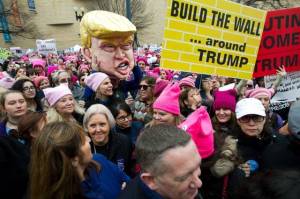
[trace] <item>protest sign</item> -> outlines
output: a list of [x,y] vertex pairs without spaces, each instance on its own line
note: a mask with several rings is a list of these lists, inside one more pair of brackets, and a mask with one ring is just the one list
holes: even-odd
[[284,65],[288,72],[293,71],[300,71],[300,8],[292,8],[288,9],[278,10],[268,12],[267,15],[258,55],[254,72],[253,77],[262,77],[268,75],[275,74],[278,67]]
[[0,59],[3,60],[7,59],[9,56],[12,56],[12,54],[9,50],[4,48],[0,48]]
[[57,54],[56,43],[55,39],[49,39],[45,40],[36,40],[37,50],[39,54],[48,55],[49,53],[56,54]]
[[[280,85],[278,86],[276,94],[272,97],[271,102],[287,102],[294,101],[298,98],[300,97],[300,70],[299,72],[297,71],[298,72],[293,72],[286,74],[288,75],[284,77]],[[270,76],[266,76],[265,79],[265,84],[266,88],[268,88],[272,86],[276,79],[276,76],[274,75]]]
[[161,63],[162,67],[176,70],[206,74],[217,74],[221,76],[235,77],[243,79],[251,79],[255,64],[266,14],[267,12],[226,0],[168,0],[168,5],[167,9]]

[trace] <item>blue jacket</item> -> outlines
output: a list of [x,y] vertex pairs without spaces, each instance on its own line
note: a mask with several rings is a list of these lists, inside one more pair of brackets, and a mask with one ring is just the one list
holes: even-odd
[[85,198],[90,199],[113,199],[117,198],[121,191],[121,187],[124,182],[129,182],[130,178],[123,172],[114,164],[108,160],[103,155],[99,154],[94,154],[93,159],[100,164],[100,171],[98,172],[94,169],[90,169],[88,173],[86,180],[81,183],[81,187]]

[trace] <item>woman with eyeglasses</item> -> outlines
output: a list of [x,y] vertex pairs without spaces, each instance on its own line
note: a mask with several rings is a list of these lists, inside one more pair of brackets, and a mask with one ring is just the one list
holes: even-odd
[[13,85],[10,90],[16,90],[22,92],[24,96],[27,103],[27,108],[32,111],[41,112],[43,111],[43,108],[40,97],[37,94],[37,90],[35,85],[31,80],[27,79],[19,79],[21,80],[17,80]]
[[116,122],[113,116],[108,108],[101,104],[94,104],[87,110],[84,116],[83,125],[85,132],[87,132],[91,139],[91,147],[92,153],[99,153],[103,155],[108,159],[114,163],[122,170],[129,174],[131,169],[130,168],[132,150],[132,146],[128,137],[123,134],[119,133],[113,131],[115,127]]
[[[236,106],[236,111],[237,127],[233,130],[236,135],[237,141],[237,150],[236,159],[238,163],[229,178],[228,187],[228,193],[233,193],[233,190],[236,190],[241,182],[253,176],[257,172],[268,168],[264,168],[264,161],[263,157],[269,157],[276,156],[276,154],[266,154],[268,146],[281,142],[281,137],[272,130],[269,123],[266,118],[266,114],[265,109],[262,103],[258,99],[254,98],[246,98],[239,101]],[[226,151],[230,153],[230,150]]]
[[115,119],[116,123],[115,130],[116,132],[121,133],[125,135],[130,139],[132,144],[135,144],[137,138],[139,134],[143,127],[143,123],[139,121],[133,121],[132,112],[129,106],[129,105],[124,102],[120,101],[119,101],[115,103],[110,107],[111,112]]
[[86,86],[93,90],[93,94],[86,101],[85,108],[88,109],[91,105],[96,104],[102,104],[106,106],[110,106],[113,102],[115,100],[113,94],[113,86],[109,77],[104,73],[100,72],[96,72],[91,74],[85,78],[85,82]]
[[153,77],[145,76],[141,81],[139,85],[138,98],[138,99],[134,101],[133,105],[133,109],[134,119],[142,122],[145,124],[152,120],[151,107],[153,103],[154,97],[154,90],[155,80]]

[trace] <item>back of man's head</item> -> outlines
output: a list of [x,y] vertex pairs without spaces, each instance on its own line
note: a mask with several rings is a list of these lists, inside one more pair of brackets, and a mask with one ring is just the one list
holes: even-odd
[[145,129],[141,134],[137,140],[136,146],[137,160],[141,167],[142,172],[150,172],[155,175],[158,175],[164,172],[164,166],[162,163],[161,158],[166,151],[172,149],[179,147],[183,147],[187,145],[191,139],[190,135],[175,126],[167,125],[163,124],[159,124],[154,126],[150,128]]

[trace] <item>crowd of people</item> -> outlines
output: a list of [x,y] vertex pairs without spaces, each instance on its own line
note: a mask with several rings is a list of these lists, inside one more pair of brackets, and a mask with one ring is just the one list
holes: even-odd
[[81,25],[82,48],[80,52],[42,55],[33,53],[19,57],[10,57],[1,65],[0,80],[0,102],[1,112],[0,135],[0,198],[62,199],[71,198],[110,199],[158,198],[179,199],[199,198],[210,199],[243,198],[266,199],[298,198],[300,194],[300,101],[292,102],[288,115],[281,115],[270,110],[270,101],[286,72],[282,66],[278,69],[276,82],[269,89],[259,80],[241,80],[211,75],[175,71],[159,68],[160,52],[145,48],[139,52],[133,49],[133,36],[136,30],[134,25],[124,17],[104,11],[93,11],[84,15]]

